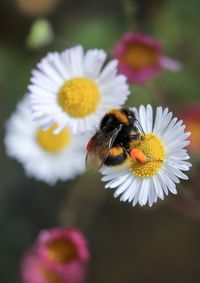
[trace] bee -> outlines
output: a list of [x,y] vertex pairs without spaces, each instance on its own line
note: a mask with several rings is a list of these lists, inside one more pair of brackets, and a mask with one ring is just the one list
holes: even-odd
[[100,123],[99,129],[94,136],[92,136],[88,143],[87,148],[86,164],[87,168],[93,168],[100,169],[102,165],[111,166],[119,166],[124,164],[131,158],[137,159],[140,163],[144,163],[148,161],[148,157],[145,156],[139,149],[133,148],[132,144],[135,140],[139,142],[145,138],[145,134],[139,122],[136,118],[135,113],[131,110],[124,108],[120,109],[113,109],[105,114]]

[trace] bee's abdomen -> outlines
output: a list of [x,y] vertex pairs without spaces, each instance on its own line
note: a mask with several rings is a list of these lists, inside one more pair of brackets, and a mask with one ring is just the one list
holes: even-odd
[[110,149],[109,154],[104,163],[105,165],[110,166],[114,166],[121,165],[127,158],[127,154],[124,148],[120,146],[117,146]]

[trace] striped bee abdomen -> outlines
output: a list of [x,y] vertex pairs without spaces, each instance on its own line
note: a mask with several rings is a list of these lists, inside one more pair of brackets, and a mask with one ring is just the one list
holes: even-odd
[[125,149],[121,146],[116,146],[112,148],[111,148],[109,152],[109,154],[105,161],[104,162],[105,165],[108,166],[114,166],[121,165],[127,158],[127,153]]

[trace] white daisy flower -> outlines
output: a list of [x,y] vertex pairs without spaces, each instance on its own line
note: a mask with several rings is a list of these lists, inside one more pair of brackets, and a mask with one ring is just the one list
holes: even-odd
[[103,115],[110,109],[122,106],[125,102],[128,95],[129,91],[125,76],[117,74],[117,67],[118,61],[114,60],[109,63],[102,69],[104,63],[106,59],[106,53],[102,50],[95,49],[87,51],[85,55],[82,46],[77,46],[72,48],[68,49],[61,53],[56,52],[50,53],[39,62],[36,69],[32,71],[31,84],[29,85],[30,99],[30,105],[32,112],[33,119],[38,122],[43,129],[49,128],[52,124],[56,124],[55,134],[60,132],[64,127],[69,126],[74,134],[81,133],[95,129]]
[[53,132],[55,128],[54,124],[46,131],[42,130],[37,124],[32,121],[30,112],[28,108],[28,100],[26,96],[18,105],[16,111],[6,123],[5,145],[7,154],[22,163],[27,175],[43,181],[51,185],[55,184],[59,180],[65,181],[66,180],[72,179],[76,176],[84,172],[85,168],[85,160],[86,146],[88,139],[88,134],[73,136],[69,128],[64,128],[58,135],[54,135]]
[[168,111],[168,108],[157,107],[156,111],[155,120],[153,118],[153,111],[151,105],[146,105],[148,107],[140,106],[139,111],[136,108],[132,109],[135,113],[138,120],[146,133],[144,141],[135,142],[134,148],[138,149],[151,159],[143,164],[131,159],[127,168],[117,167],[108,167],[104,166],[101,170],[102,175],[103,173],[102,181],[107,182],[105,186],[107,188],[116,189],[114,195],[116,197],[120,196],[120,200],[126,202],[124,201],[132,202],[133,207],[138,203],[142,206],[149,204],[149,206],[156,202],[158,198],[164,199],[164,195],[168,195],[169,190],[172,194],[177,194],[176,185],[182,179],[186,180],[189,178],[181,171],[188,171],[191,166],[191,164],[185,160],[190,158],[185,148],[189,143],[188,139],[190,133],[184,133],[185,126],[182,121],[180,121],[176,118],[172,118],[172,113]]

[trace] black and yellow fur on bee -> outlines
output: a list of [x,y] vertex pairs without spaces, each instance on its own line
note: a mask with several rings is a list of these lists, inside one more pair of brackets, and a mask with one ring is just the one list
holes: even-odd
[[99,129],[95,135],[91,139],[88,144],[88,153],[86,159],[86,163],[88,167],[93,167],[100,168],[103,164],[107,166],[118,166],[123,164],[128,159],[130,150],[131,143],[135,140],[140,140],[142,136],[141,129],[141,125],[138,126],[138,122],[133,111],[128,109],[123,108],[121,109],[113,109],[105,114],[105,115],[101,121]]

